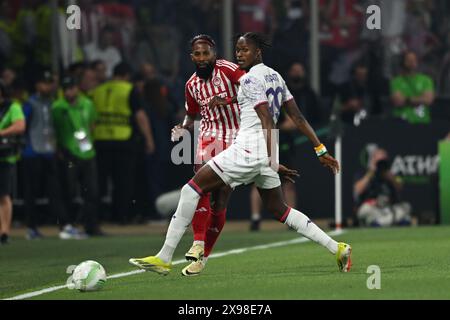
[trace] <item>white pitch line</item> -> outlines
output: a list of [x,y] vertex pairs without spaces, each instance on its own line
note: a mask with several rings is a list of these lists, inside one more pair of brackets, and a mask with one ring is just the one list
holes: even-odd
[[[211,254],[208,259],[217,258],[230,255],[239,254],[249,251],[257,250],[261,250],[284,246],[294,244],[303,243],[311,240],[301,237],[292,240],[276,242],[263,245],[259,245],[251,247],[236,249],[231,250],[219,253]],[[2,299],[5,300],[19,300],[26,299],[41,295],[59,290],[67,287],[67,285],[60,285],[24,294],[18,295],[10,298]],[[145,270],[137,270],[129,272],[115,274],[107,277],[107,279],[112,279],[125,277],[145,272]],[[337,230],[329,233],[330,236],[335,236],[340,235],[345,232],[341,230]],[[186,262],[186,260],[177,260],[171,264],[176,265],[181,264]]]

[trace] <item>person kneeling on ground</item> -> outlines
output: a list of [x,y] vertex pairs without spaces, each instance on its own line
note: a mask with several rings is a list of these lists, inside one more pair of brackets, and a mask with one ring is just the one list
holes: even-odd
[[361,226],[366,226],[383,227],[395,225],[411,225],[411,205],[406,202],[400,202],[399,198],[402,185],[399,179],[390,172],[390,166],[387,152],[382,149],[376,149],[371,158],[369,168],[362,178],[358,179],[354,185],[354,191],[357,201],[357,217]]

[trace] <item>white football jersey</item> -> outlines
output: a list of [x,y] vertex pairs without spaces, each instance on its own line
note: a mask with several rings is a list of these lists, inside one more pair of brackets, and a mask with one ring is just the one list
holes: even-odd
[[281,106],[287,101],[294,99],[280,74],[271,68],[262,63],[252,67],[249,72],[240,79],[240,85],[238,93],[238,102],[240,106],[241,114],[241,118],[240,129],[236,138],[236,143],[244,147],[263,148],[263,153],[265,148],[266,144],[262,130],[262,124],[256,112],[255,108],[263,104],[268,103],[270,112],[273,118],[274,123],[277,123],[281,110]]

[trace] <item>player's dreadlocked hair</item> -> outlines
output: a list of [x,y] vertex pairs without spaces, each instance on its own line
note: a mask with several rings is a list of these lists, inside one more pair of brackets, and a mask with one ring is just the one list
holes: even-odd
[[258,48],[262,50],[272,47],[268,39],[262,34],[254,32],[245,32],[247,33],[242,33],[237,35],[235,38],[235,42],[241,37],[242,37],[253,42],[257,48]]
[[214,40],[211,36],[204,34],[200,34],[195,36],[190,40],[190,44],[191,48],[196,42],[204,42],[208,44],[212,47],[215,48],[216,46],[216,44]]

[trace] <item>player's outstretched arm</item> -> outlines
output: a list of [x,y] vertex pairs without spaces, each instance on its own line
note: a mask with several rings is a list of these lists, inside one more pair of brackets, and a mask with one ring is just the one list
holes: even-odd
[[298,130],[308,137],[313,144],[317,155],[322,165],[329,168],[336,175],[339,171],[339,165],[338,161],[331,156],[327,151],[324,145],[320,141],[315,133],[313,129],[308,122],[299,109],[294,99],[291,99],[283,104],[283,107],[286,111],[289,116],[295,124]]
[[283,104],[282,108],[284,109],[295,124],[298,130],[308,137],[309,140],[313,143],[314,147],[318,147],[321,143],[314,131],[304,116],[299,109],[294,99],[291,99]]

